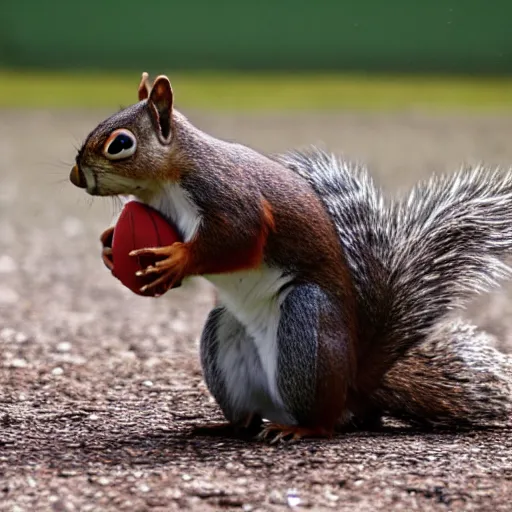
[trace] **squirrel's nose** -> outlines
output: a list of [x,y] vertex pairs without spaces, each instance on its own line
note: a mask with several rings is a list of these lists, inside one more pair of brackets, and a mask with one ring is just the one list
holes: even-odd
[[80,188],[86,188],[87,186],[86,180],[84,175],[82,171],[79,169],[78,165],[74,165],[70,173],[69,177],[71,182],[76,186]]

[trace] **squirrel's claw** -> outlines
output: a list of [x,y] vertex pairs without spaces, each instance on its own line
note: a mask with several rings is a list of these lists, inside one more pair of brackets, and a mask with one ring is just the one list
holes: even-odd
[[135,274],[138,276],[143,276],[151,274],[161,274],[161,276],[141,288],[141,293],[164,283],[167,285],[167,289],[173,288],[176,283],[180,282],[187,273],[187,268],[189,260],[189,246],[184,243],[177,242],[170,246],[151,248],[146,248],[130,251],[130,256],[150,255],[161,256],[167,256],[165,259],[157,261],[153,264]]
[[140,290],[142,293],[161,284],[167,283],[166,291],[174,286],[174,285],[179,279],[173,275],[175,274],[171,271],[168,271],[161,276],[150,283],[144,286]]
[[163,247],[157,247],[143,248],[134,250],[129,253],[130,256],[153,255],[158,255],[156,256],[162,255],[171,256],[173,252],[172,247],[174,246],[167,246]]
[[112,256],[112,249],[109,247],[104,247],[102,250],[102,259],[105,266],[112,272],[114,268],[114,266]]
[[160,273],[162,270],[156,266],[149,266],[144,269],[140,270],[136,272],[136,276],[140,277],[155,273]]
[[113,235],[114,231],[114,227],[108,227],[100,236],[100,240],[102,244],[103,247],[107,247],[111,248],[112,246]]
[[162,260],[160,261],[156,261],[154,265],[146,267],[146,268],[136,272],[137,277],[138,276],[145,276],[151,274],[157,273],[161,273],[163,269],[167,266],[166,261],[168,260]]
[[323,428],[311,428],[296,426],[281,425],[274,423],[267,423],[257,437],[258,440],[265,440],[270,442],[270,444],[274,444],[282,440],[292,441],[297,441],[306,437],[331,437],[332,433]]
[[100,241],[102,245],[102,251],[101,256],[104,264],[112,273],[114,266],[112,256],[112,244],[114,229],[114,227],[110,227],[103,232],[100,237]]

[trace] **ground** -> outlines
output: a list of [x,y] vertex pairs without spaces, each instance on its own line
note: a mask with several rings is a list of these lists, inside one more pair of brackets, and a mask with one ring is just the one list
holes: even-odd
[[[98,237],[119,207],[108,200],[91,200],[67,181],[76,146],[107,111],[26,111],[7,109],[0,113],[0,511],[65,510],[204,510],[237,509],[248,511],[309,507],[314,510],[509,510],[512,493],[512,432],[425,433],[392,426],[384,432],[343,435],[330,440],[271,446],[261,443],[191,436],[193,426],[223,419],[203,384],[198,357],[198,335],[212,301],[211,289],[199,281],[156,300],[134,296],[109,275],[100,263]],[[506,115],[402,113],[358,113],[214,114],[187,112],[194,122],[215,135],[238,140],[268,152],[314,143],[368,163],[376,177],[392,194],[435,172],[450,172],[464,162],[512,165],[512,118]],[[504,352],[512,348],[512,286],[472,303],[464,315],[496,335]]]

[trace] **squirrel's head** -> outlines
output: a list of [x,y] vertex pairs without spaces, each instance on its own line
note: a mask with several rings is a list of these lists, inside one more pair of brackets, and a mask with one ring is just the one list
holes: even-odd
[[139,102],[111,116],[101,123],[89,134],[76,157],[76,163],[70,172],[70,180],[75,186],[86,189],[89,194],[105,196],[116,195],[143,195],[150,194],[160,181],[168,181],[173,179],[173,170],[170,155],[173,151],[173,93],[169,79],[162,75],[157,77],[151,87],[148,82],[148,74],[143,72],[138,91]]

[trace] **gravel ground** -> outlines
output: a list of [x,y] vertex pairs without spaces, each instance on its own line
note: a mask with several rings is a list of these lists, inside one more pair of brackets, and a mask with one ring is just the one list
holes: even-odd
[[[202,382],[197,346],[201,325],[212,302],[212,290],[200,280],[156,300],[135,296],[109,275],[100,263],[98,237],[119,207],[109,200],[91,200],[66,181],[77,144],[107,112],[0,111],[0,511],[166,510],[278,510],[306,507],[316,510],[509,510],[512,497],[512,432],[421,433],[391,425],[385,432],[349,434],[327,441],[277,445],[191,436],[192,427],[222,418]],[[400,190],[434,171],[451,171],[463,163],[512,164],[512,118],[502,116],[430,116],[423,114],[322,114],[208,115],[195,112],[188,115],[204,129],[222,137],[234,138],[269,152],[315,143],[368,163],[381,183],[390,191]],[[464,314],[496,335],[503,350],[512,350],[511,286],[474,302]]]

